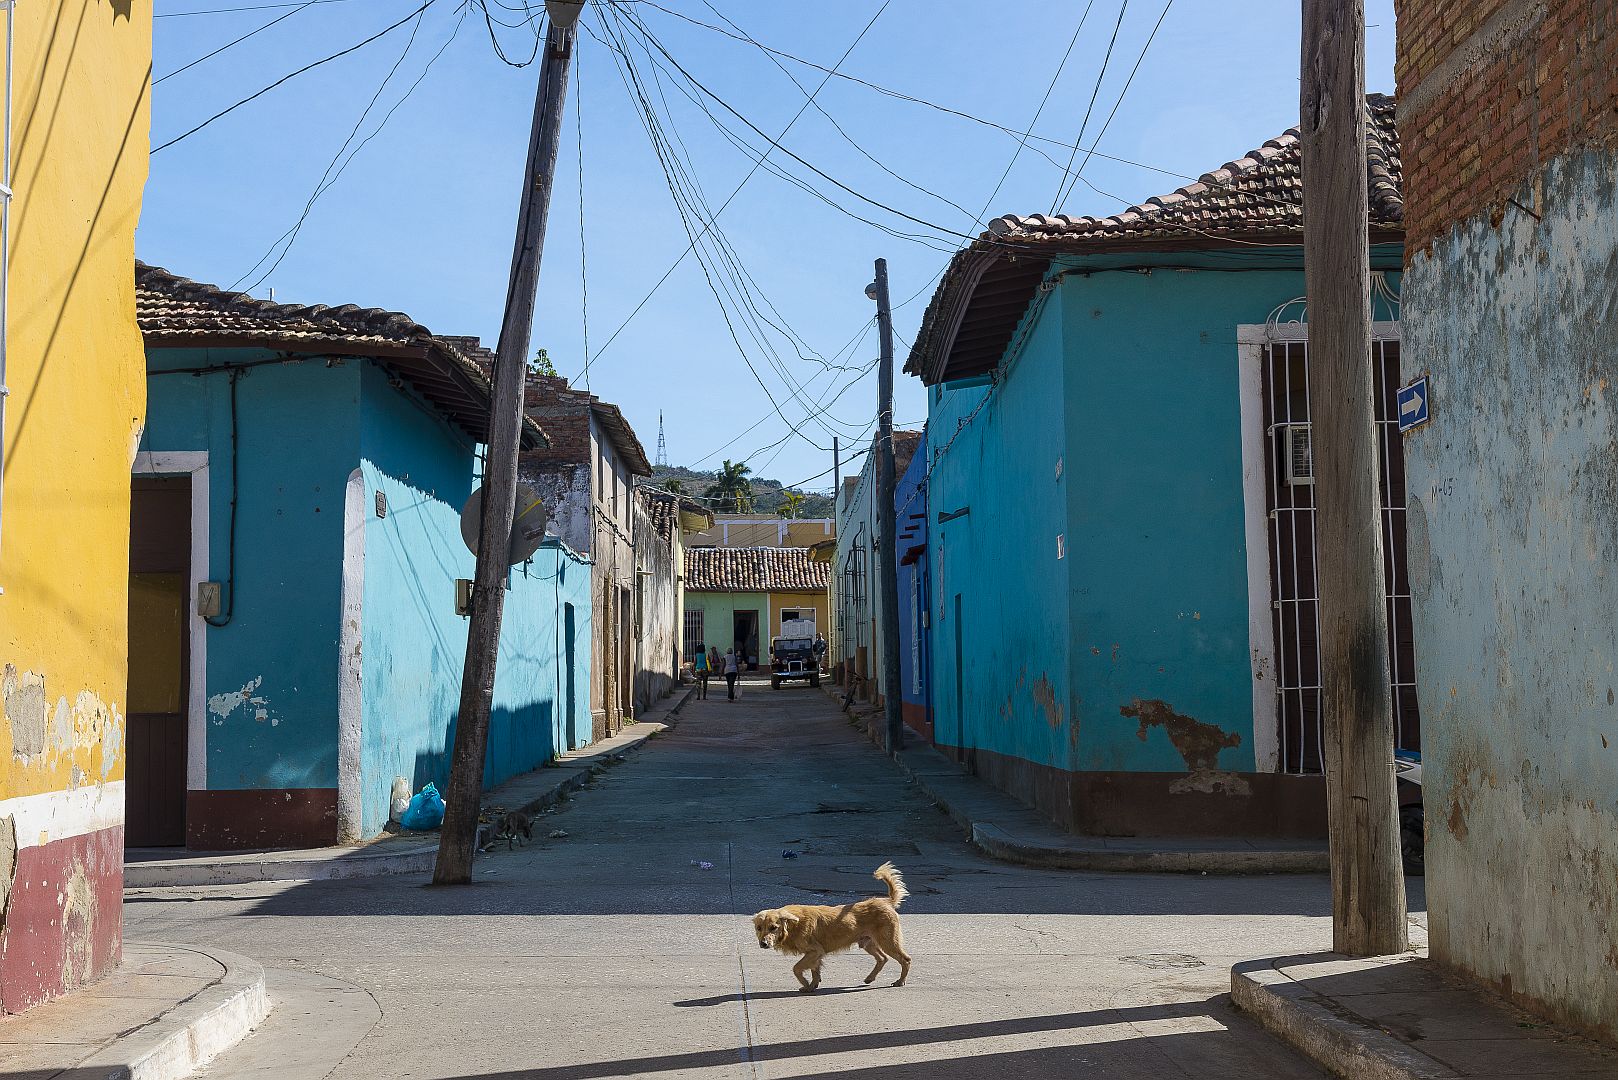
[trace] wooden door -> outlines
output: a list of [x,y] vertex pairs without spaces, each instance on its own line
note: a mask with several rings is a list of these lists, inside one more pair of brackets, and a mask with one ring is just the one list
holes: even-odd
[[190,477],[136,477],[132,484],[129,604],[125,846],[130,847],[184,846],[186,836],[185,803],[186,799],[190,526]]

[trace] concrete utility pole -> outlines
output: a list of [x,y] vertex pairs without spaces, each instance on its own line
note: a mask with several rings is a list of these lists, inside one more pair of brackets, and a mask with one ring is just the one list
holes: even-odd
[[1363,0],[1304,0],[1300,123],[1305,206],[1304,230],[1315,489],[1324,723],[1335,951],[1354,956],[1393,954],[1407,949],[1406,909],[1396,806],[1385,584],[1374,412],[1369,276]]
[[508,541],[513,526],[518,449],[524,413],[526,361],[574,39],[574,28],[585,0],[546,0],[549,26],[537,93],[503,322],[497,348],[478,549],[462,687],[440,845],[433,880],[436,885],[469,883],[481,800],[485,756],[508,568]]
[[881,623],[881,682],[886,718],[886,749],[891,754],[903,749],[902,696],[900,690],[897,569],[896,554],[895,459],[893,441],[893,342],[887,268],[884,258],[875,260],[875,279],[866,294],[877,303],[880,348],[878,438],[878,464],[879,570],[882,608],[885,616]]

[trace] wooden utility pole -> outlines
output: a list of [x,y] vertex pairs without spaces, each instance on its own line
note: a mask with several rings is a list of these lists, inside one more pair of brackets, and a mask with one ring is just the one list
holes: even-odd
[[1369,274],[1363,0],[1304,0],[1301,78],[1301,136],[1309,357],[1325,745],[1335,951],[1354,956],[1393,954],[1407,949],[1406,909],[1397,816],[1378,463],[1375,434]]
[[902,696],[900,686],[897,567],[896,554],[895,458],[893,440],[893,341],[887,267],[884,258],[875,260],[875,279],[867,294],[877,302],[880,345],[877,486],[879,537],[878,566],[883,616],[880,624],[882,661],[881,682],[886,721],[885,747],[891,755],[903,748]]
[[584,0],[545,0],[550,22],[540,74],[503,321],[497,349],[483,485],[484,491],[472,605],[444,819],[433,884],[469,884],[481,801],[485,752],[491,710],[508,565],[508,540],[513,526],[518,449],[523,419],[526,363],[574,39],[574,28]]

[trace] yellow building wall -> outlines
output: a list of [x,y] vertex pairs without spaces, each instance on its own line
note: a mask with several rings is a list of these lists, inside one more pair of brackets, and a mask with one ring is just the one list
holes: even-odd
[[[825,594],[818,592],[776,592],[768,593],[769,603],[769,637],[780,635],[782,610],[796,610],[803,613],[813,611],[817,629],[822,634],[828,633],[828,607]],[[810,617],[805,613],[799,617]]]
[[17,4],[13,69],[13,198],[9,230],[8,363],[0,499],[0,907],[0,1012],[17,1013],[75,989],[115,968],[121,958],[130,475],[145,412],[144,356],[134,308],[134,238],[150,152],[151,0],[24,0]]
[[130,471],[145,412],[144,357],[134,309],[134,240],[150,147],[151,0],[24,0],[16,9],[13,121],[13,200],[10,225],[8,381],[12,393],[5,409],[3,490],[0,501],[0,793],[6,799],[123,778]]

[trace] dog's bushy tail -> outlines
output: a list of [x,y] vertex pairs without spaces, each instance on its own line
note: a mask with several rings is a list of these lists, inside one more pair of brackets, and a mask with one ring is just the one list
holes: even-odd
[[890,861],[883,864],[873,872],[873,876],[884,883],[888,890],[888,899],[896,909],[909,894],[901,873]]

